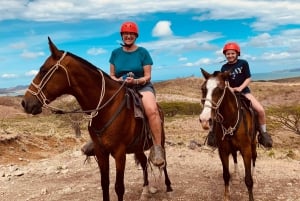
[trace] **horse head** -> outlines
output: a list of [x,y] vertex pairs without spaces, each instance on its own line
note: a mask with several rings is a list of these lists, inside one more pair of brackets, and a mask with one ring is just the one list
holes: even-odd
[[68,62],[68,58],[64,56],[66,56],[66,52],[59,51],[48,36],[49,47],[51,54],[45,61],[43,65],[40,67],[39,71],[32,81],[27,90],[21,103],[25,111],[26,112],[32,114],[38,114],[42,112],[42,107],[48,104],[59,96],[65,93],[67,89],[70,85],[70,79],[66,67],[65,67]]
[[218,109],[220,102],[220,100],[225,91],[226,81],[230,74],[231,73],[227,71],[223,73],[219,71],[216,71],[212,74],[211,74],[207,72],[203,69],[201,67],[201,71],[204,78],[204,81],[201,86],[202,96],[202,100],[201,100],[203,107],[203,109],[199,117],[200,122],[204,130],[205,129],[209,129],[210,125],[210,121],[215,117],[215,113],[216,109]]

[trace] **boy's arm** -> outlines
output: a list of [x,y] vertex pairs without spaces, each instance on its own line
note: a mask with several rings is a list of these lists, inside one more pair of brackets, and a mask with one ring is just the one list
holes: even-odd
[[234,91],[240,92],[250,84],[251,80],[250,76],[249,78],[248,78],[238,87],[233,88],[233,92]]

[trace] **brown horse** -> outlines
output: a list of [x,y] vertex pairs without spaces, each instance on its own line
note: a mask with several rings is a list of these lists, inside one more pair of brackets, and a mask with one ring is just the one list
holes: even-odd
[[[134,105],[127,87],[125,85],[113,80],[104,72],[85,60],[73,54],[58,50],[49,37],[48,39],[51,54],[46,60],[33,80],[22,100],[22,105],[27,113],[38,114],[42,112],[42,107],[52,107],[48,104],[63,94],[69,94],[74,96],[80,105],[83,112],[90,116],[90,120],[88,130],[94,145],[94,151],[100,171],[103,201],[109,201],[109,157],[110,153],[115,159],[116,173],[115,190],[119,201],[123,200],[124,193],[125,189],[124,184],[124,173],[126,158],[126,153],[134,153],[136,161],[141,164],[143,170],[144,182],[144,190],[148,185],[147,162],[147,158],[144,152],[152,146],[152,140],[150,134],[141,135],[145,130],[145,120],[142,118],[135,118]],[[171,184],[165,164],[163,168],[167,192],[172,191]],[[162,145],[164,148],[165,135],[163,130],[162,137]],[[161,115],[162,120],[163,125],[163,115]]]
[[228,82],[226,80],[229,76],[231,72],[226,72],[222,73],[217,71],[211,74],[202,69],[201,70],[205,80],[201,87],[203,108],[199,118],[203,128],[208,130],[210,121],[212,120],[213,132],[216,136],[219,155],[223,166],[223,177],[225,185],[224,198],[226,201],[230,199],[229,184],[230,177],[229,168],[229,155],[232,154],[234,161],[235,167],[237,167],[237,151],[240,151],[244,162],[245,174],[245,183],[247,187],[249,196],[249,201],[253,201],[253,181],[251,169],[253,164],[253,172],[257,155],[256,148],[256,128],[257,130],[255,116],[248,104],[244,104],[246,100],[242,101],[240,95],[234,93],[230,90]]

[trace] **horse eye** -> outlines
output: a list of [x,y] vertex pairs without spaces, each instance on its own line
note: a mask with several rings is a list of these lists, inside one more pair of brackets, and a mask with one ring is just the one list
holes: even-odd
[[205,85],[203,85],[202,84],[201,89],[202,92],[206,91],[206,89]]
[[213,94],[222,94],[224,89],[220,87],[216,87],[214,91],[213,90]]
[[43,66],[42,66],[39,71],[39,73],[38,73],[41,79],[44,77],[48,70]]

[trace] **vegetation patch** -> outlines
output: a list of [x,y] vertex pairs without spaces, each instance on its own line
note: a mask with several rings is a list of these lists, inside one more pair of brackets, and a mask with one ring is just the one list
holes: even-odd
[[159,103],[163,110],[166,116],[185,115],[193,115],[200,114],[202,107],[199,103],[183,102],[161,102]]

